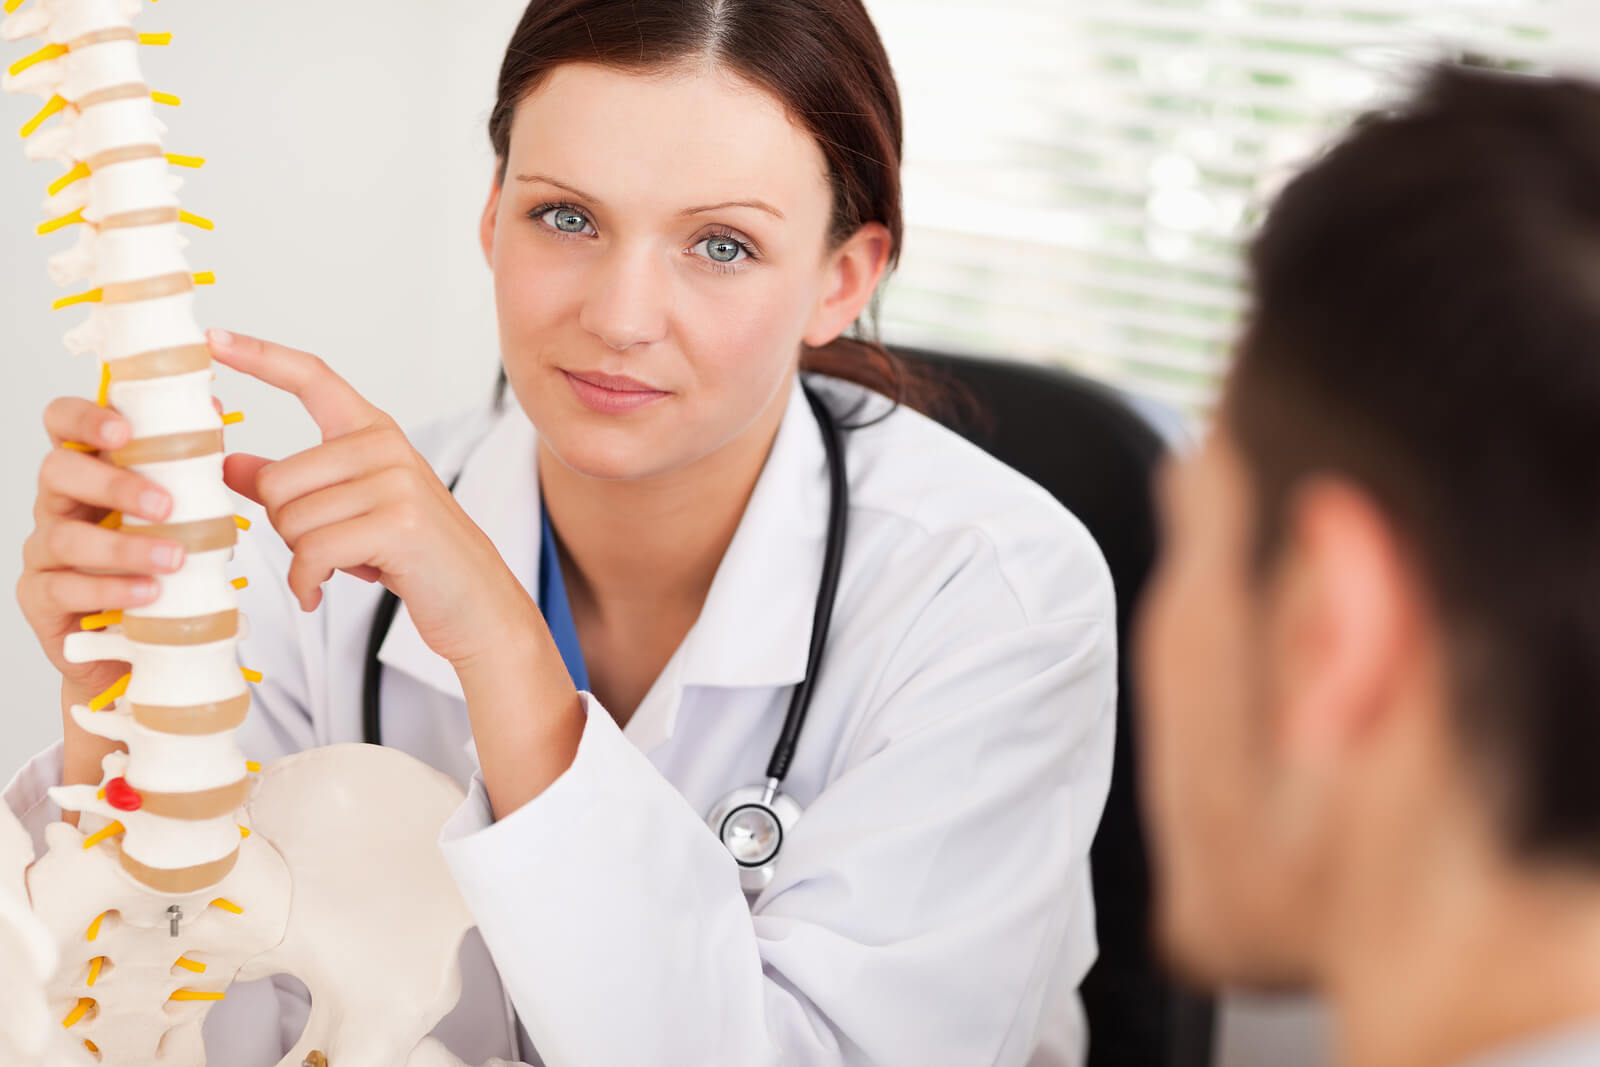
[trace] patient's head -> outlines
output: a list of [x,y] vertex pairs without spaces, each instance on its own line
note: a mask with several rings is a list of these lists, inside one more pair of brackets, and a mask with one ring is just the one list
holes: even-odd
[[1205,978],[1273,985],[1316,977],[1321,947],[1401,882],[1469,888],[1476,879],[1579,873],[1600,883],[1600,87],[1441,68],[1403,110],[1366,120],[1282,194],[1249,254],[1254,304],[1210,439],[1165,480],[1166,552],[1143,617],[1141,657],[1147,804],[1157,856],[1161,928],[1186,969]]

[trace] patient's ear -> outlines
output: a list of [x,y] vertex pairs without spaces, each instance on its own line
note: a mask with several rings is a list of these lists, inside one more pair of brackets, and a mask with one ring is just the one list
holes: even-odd
[[1405,714],[1415,704],[1402,698],[1421,663],[1426,615],[1419,578],[1392,523],[1365,492],[1341,479],[1315,479],[1288,500],[1281,557],[1271,581],[1269,670],[1279,737],[1288,757],[1301,767],[1314,768],[1336,762],[1375,731],[1387,727],[1386,716]]

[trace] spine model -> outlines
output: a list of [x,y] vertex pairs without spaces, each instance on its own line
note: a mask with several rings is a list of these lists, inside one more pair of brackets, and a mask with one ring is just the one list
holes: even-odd
[[[101,783],[50,789],[61,809],[81,813],[78,828],[59,822],[42,828],[44,851],[0,803],[0,1055],[5,1067],[202,1067],[208,1060],[200,1024],[234,982],[293,974],[311,994],[310,1019],[278,1067],[456,1067],[461,1063],[427,1035],[463,994],[501,1008],[499,987],[463,993],[457,952],[472,923],[436,844],[440,828],[462,799],[461,789],[444,775],[395,750],[361,745],[330,746],[287,755],[263,768],[247,763],[234,741],[260,677],[238,665],[237,645],[246,635],[237,580],[227,573],[240,527],[222,477],[224,424],[211,397],[211,356],[194,315],[194,289],[212,280],[186,262],[184,228],[212,228],[179,206],[174,167],[199,167],[201,160],[167,153],[157,109],[178,101],[147,86],[139,61],[143,47],[168,43],[168,34],[139,34],[131,26],[142,0],[2,0],[4,39],[37,38],[38,48],[10,66],[3,88],[44,97],[45,105],[20,129],[29,159],[57,161],[63,171],[49,188],[41,234],[71,229],[77,242],[49,259],[52,280],[75,291],[55,306],[88,305],[89,319],[66,334],[67,348],[99,360],[99,400],[132,423],[131,441],[104,458],[162,485],[174,500],[171,514],[157,526],[112,513],[102,525],[178,541],[186,553],[179,572],[160,578],[159,598],[145,607],[90,615],[65,644],[70,661],[125,661],[130,673],[72,715],[87,731],[125,745],[105,758]],[[217,1064],[259,1059],[259,1050],[232,1049],[225,1028]]]
[[223,421],[211,402],[211,357],[193,313],[194,288],[208,277],[190,272],[181,228],[211,224],[180,209],[172,162],[199,163],[166,154],[155,107],[177,101],[145,84],[138,57],[142,46],[166,43],[167,35],[140,35],[130,25],[138,0],[40,0],[37,6],[6,21],[4,37],[43,37],[44,47],[10,67],[5,88],[47,97],[43,110],[22,128],[29,158],[58,160],[65,172],[51,187],[41,234],[76,228],[77,244],[51,258],[50,273],[58,284],[84,287],[55,306],[93,305],[88,321],[66,335],[69,349],[100,357],[100,400],[129,419],[133,439],[108,457],[168,489],[174,505],[167,522],[154,526],[112,514],[105,523],[177,541],[187,553],[181,571],[160,579],[160,596],[145,608],[86,617],[85,633],[69,639],[67,653],[74,661],[115,660],[130,662],[132,672],[74,716],[87,731],[127,744],[125,766],[98,789],[59,790],[61,807],[105,817],[123,869],[152,890],[183,893],[217,884],[236,864],[241,832],[235,814],[249,796],[246,763],[232,740],[251,699],[234,650],[242,633],[236,589],[226,572],[237,533],[231,498],[222,481]]
[[[139,34],[131,24],[140,0],[32,0],[5,0],[4,39],[37,38],[41,47],[9,67],[3,88],[45,97],[45,105],[21,130],[28,159],[58,161],[63,171],[49,187],[40,234],[75,230],[77,242],[49,259],[54,282],[77,289],[54,306],[89,305],[90,318],[65,336],[69,351],[98,357],[100,405],[113,407],[131,423],[131,441],[105,458],[161,484],[174,502],[168,520],[156,526],[113,513],[101,525],[172,539],[186,551],[181,571],[159,579],[159,598],[145,607],[88,616],[65,650],[72,662],[115,660],[131,664],[130,673],[73,715],[82,728],[127,747],[107,757],[100,785],[57,788],[50,795],[64,809],[81,813],[81,831],[52,826],[52,844],[78,856],[36,871],[34,893],[55,880],[71,928],[50,997],[85,1050],[102,1062],[150,1062],[160,1048],[198,1047],[198,1017],[243,960],[204,983],[186,981],[209,971],[188,947],[247,958],[279,940],[283,921],[239,921],[241,905],[211,892],[239,867],[245,829],[240,810],[250,797],[249,767],[233,741],[251,700],[235,649],[244,632],[236,586],[227,573],[238,531],[231,497],[221,479],[224,419],[212,404],[210,354],[194,315],[194,289],[211,278],[193,273],[184,255],[186,227],[212,228],[179,206],[174,166],[199,167],[201,160],[166,153],[157,106],[177,106],[176,98],[150,89],[141,71],[141,49],[168,43],[170,34]],[[265,883],[288,881],[273,853],[259,857]],[[92,1034],[115,1034],[124,1051],[100,1048]],[[181,1038],[168,1042],[175,1024],[193,1021]]]

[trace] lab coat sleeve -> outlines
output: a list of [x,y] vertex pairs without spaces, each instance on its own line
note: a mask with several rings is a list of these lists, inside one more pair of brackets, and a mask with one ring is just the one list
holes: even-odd
[[1089,612],[996,627],[993,613],[964,610],[973,592],[959,575],[921,617],[882,679],[865,724],[847,744],[840,771],[808,808],[787,840],[774,883],[750,910],[741,894],[735,865],[695,810],[626,738],[592,697],[576,762],[543,795],[494,824],[480,780],[441,836],[445,855],[527,1028],[547,1064],[1023,1064],[1032,1050],[1045,991],[1064,953],[1085,973],[1095,954],[1087,854],[1109,784],[1115,700],[1114,630],[1109,586],[1073,604]]
[[47,825],[60,819],[60,809],[47,797],[46,790],[60,784],[64,765],[63,743],[58,740],[28,761],[13,777],[4,789],[4,802],[30,836],[36,858],[45,851],[44,829]]

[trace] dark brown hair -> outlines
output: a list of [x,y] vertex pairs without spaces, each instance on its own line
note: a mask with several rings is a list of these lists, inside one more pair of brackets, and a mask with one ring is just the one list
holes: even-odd
[[1240,443],[1261,503],[1261,559],[1269,561],[1283,536],[1286,501],[1307,477],[1326,472],[1357,483],[1382,507],[1418,565],[1444,631],[1458,733],[1515,853],[1600,866],[1600,504],[1600,85],[1445,67],[1435,69],[1406,108],[1367,120],[1283,193],[1250,252],[1254,305],[1221,413]]
[[[584,61],[626,70],[658,71],[692,59],[719,63],[780,99],[793,118],[814,136],[827,161],[835,198],[830,237],[837,246],[868,222],[880,222],[891,234],[891,267],[897,262],[903,236],[900,176],[902,131],[899,97],[888,57],[861,0],[535,0],[526,10],[510,42],[499,78],[497,101],[489,121],[489,136],[504,175],[515,108],[557,65]],[[828,345],[804,352],[802,368],[854,381],[913,407],[925,408],[932,397],[924,380],[875,340],[871,322]]]

